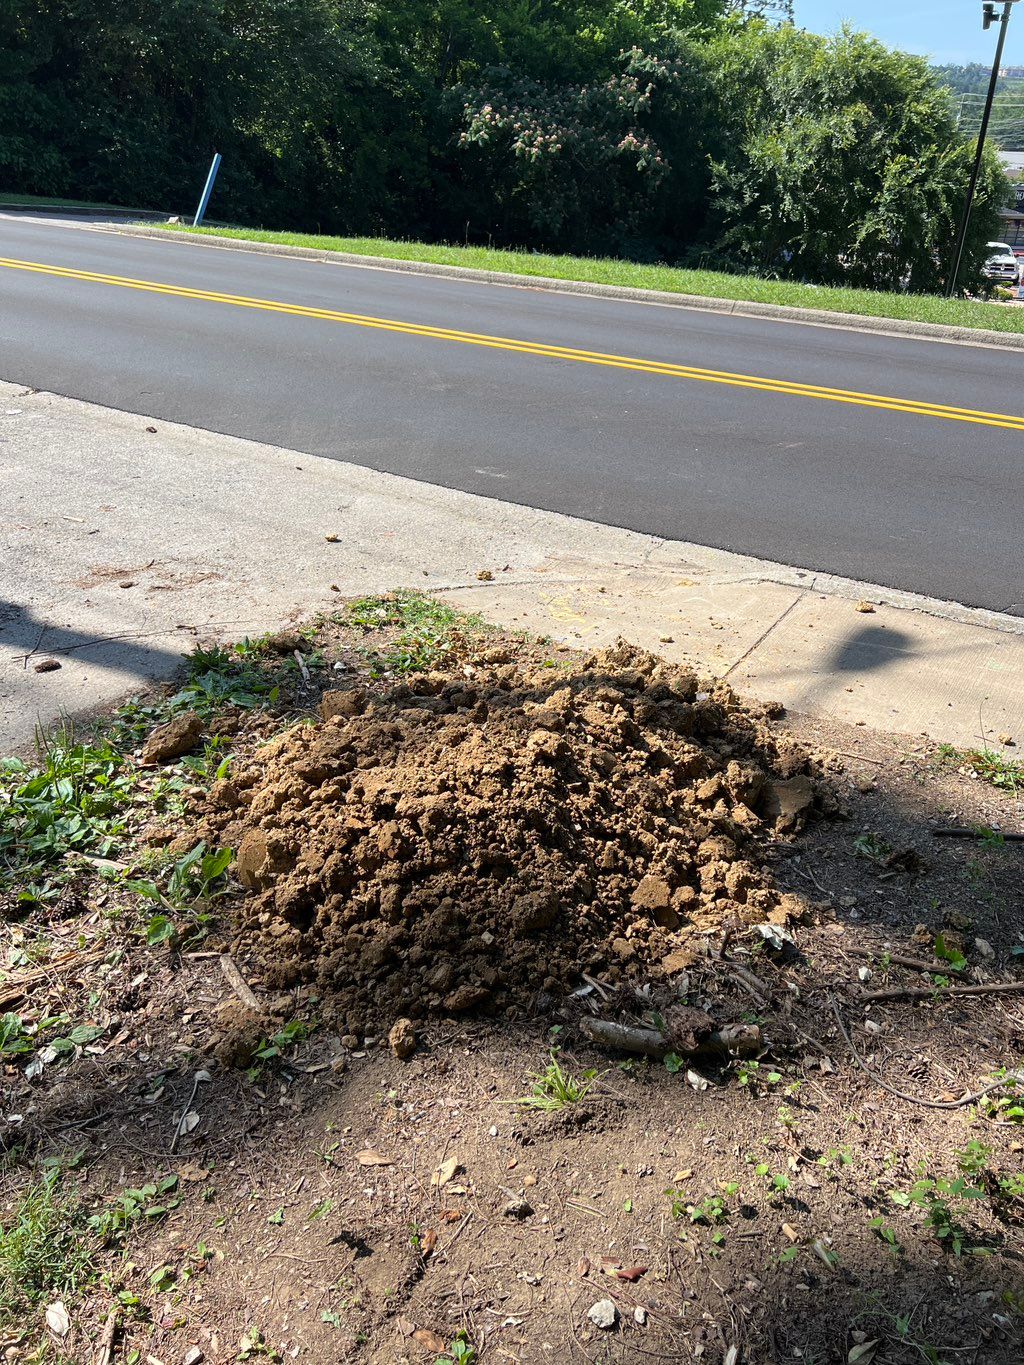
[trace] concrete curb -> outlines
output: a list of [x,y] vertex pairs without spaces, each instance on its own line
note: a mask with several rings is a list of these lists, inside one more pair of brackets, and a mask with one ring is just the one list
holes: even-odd
[[164,229],[129,224],[110,230],[165,241],[171,240],[218,249],[238,250],[332,264],[354,265],[500,285],[683,308],[694,310],[878,334],[944,343],[1024,351],[1024,334],[840,313],[800,307],[713,298],[662,291],[522,275],[450,265],[405,260],[218,237],[202,237],[168,232]]

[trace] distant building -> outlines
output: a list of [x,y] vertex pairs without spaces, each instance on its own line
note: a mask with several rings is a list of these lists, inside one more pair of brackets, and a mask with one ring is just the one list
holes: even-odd
[[1000,78],[1007,79],[1024,79],[1024,66],[1009,66],[1000,68],[998,74]]
[[[1024,152],[999,150],[998,154],[1008,175],[1015,181],[1013,188],[1013,202],[1000,212],[1003,236],[1007,244],[1016,249],[1024,251],[1024,178]],[[1020,70],[1024,73],[1024,68],[1008,68],[1012,70]]]

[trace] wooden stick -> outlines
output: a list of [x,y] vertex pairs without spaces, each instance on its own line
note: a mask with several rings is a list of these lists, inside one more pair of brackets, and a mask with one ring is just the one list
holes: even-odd
[[97,1344],[96,1365],[110,1365],[112,1357],[114,1338],[117,1326],[119,1309],[115,1307],[110,1310],[100,1337]]
[[870,1068],[858,1051],[844,1023],[836,1000],[830,996],[830,1005],[840,1031],[858,1067],[880,1088],[900,1099],[923,1107],[942,1110],[953,1110],[973,1104],[994,1090],[1024,1083],[1024,1073],[1012,1073],[974,1092],[966,1094],[954,1101],[944,1101],[915,1096],[896,1088]]
[[973,828],[951,827],[930,830],[932,837],[943,838],[978,839],[996,838],[1009,842],[1024,842],[1024,833],[1007,833],[987,829]]
[[[656,1030],[632,1027],[608,1021],[584,1017],[580,1022],[580,1029],[591,1041],[620,1050],[661,1059],[672,1049],[665,1036]],[[701,1042],[699,1047],[686,1055],[694,1057],[727,1054],[748,1054],[758,1051],[762,1045],[762,1034],[757,1026],[741,1024],[727,1026],[711,1034]]]
[[891,963],[916,970],[948,974],[962,974],[967,968],[954,966],[950,963],[937,960],[931,962],[907,955],[860,947],[852,947],[847,949],[852,955],[870,959],[884,955]]
[[86,952],[75,949],[52,959],[43,967],[26,972],[5,982],[3,992],[0,996],[0,1008],[5,1009],[21,1000],[32,987],[49,979],[57,968],[71,964],[86,966],[103,959],[111,951],[110,946]]
[[926,988],[910,988],[879,991],[860,994],[856,998],[863,1002],[872,1002],[910,998],[937,998],[1024,993],[1024,981],[975,985]]
[[256,1012],[261,1012],[260,1002],[242,975],[230,954],[221,954],[219,959],[223,974],[234,992],[246,1007]]

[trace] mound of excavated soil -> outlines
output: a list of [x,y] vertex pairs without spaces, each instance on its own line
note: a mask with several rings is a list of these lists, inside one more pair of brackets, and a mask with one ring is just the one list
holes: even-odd
[[239,906],[236,951],[263,959],[268,983],[281,986],[312,980],[350,1023],[518,1005],[576,983],[583,971],[647,979],[683,964],[688,934],[784,917],[787,907],[763,866],[764,835],[795,830],[816,802],[807,755],[785,736],[772,734],[768,711],[741,703],[724,683],[701,692],[693,674],[622,644],[564,670],[515,662],[507,648],[486,650],[456,672],[418,676],[377,696],[354,690],[325,694],[321,724],[298,726],[238,760],[230,778],[214,785],[200,820],[200,836],[237,849],[237,876],[250,893]]

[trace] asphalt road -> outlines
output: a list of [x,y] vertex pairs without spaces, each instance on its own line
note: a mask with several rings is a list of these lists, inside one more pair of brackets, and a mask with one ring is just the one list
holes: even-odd
[[0,379],[541,508],[1021,615],[1024,607],[1024,354],[531,290],[123,236],[82,226],[0,218]]

